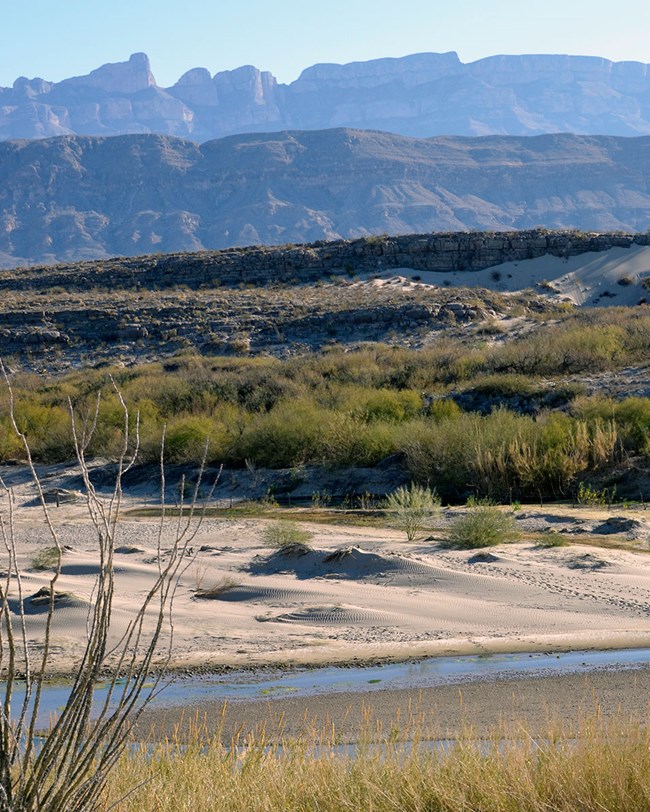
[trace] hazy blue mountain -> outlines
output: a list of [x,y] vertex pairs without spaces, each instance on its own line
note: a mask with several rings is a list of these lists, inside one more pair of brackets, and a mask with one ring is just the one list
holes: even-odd
[[0,143],[0,267],[146,253],[217,248],[257,243],[278,244],[382,233],[398,234],[439,230],[498,230],[536,227],[644,231],[650,227],[650,137],[626,138],[561,134],[532,137],[442,137],[419,139],[377,132],[337,129],[236,136],[201,144],[161,135],[133,135],[108,138],[80,136]]
[[134,54],[127,62],[105,65],[85,76],[71,78],[57,83],[20,77],[11,88],[0,88],[0,139],[39,138],[70,134],[111,135],[131,133],[155,133],[177,135],[200,142],[232,134],[341,127],[376,129],[419,137],[448,134],[465,135],[509,134],[526,135],[559,132],[637,136],[650,133],[650,66],[636,62],[612,62],[602,58],[560,55],[494,56],[464,65],[454,52],[442,54],[428,53],[340,65],[322,64],[309,67],[291,85],[279,84],[271,73],[247,66],[213,75],[205,68],[193,68],[168,89],[157,86],[146,54]]

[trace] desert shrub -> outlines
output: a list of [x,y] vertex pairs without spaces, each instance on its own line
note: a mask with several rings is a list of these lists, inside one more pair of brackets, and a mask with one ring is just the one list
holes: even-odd
[[11,427],[8,418],[2,418],[0,421],[0,460],[4,461],[11,460],[22,459],[24,455],[24,450],[19,440]]
[[650,398],[631,397],[616,403],[614,418],[626,446],[631,451],[639,453],[650,453]]
[[550,533],[536,541],[535,546],[544,549],[550,549],[568,546],[569,542],[564,537],[557,533]]
[[174,463],[190,462],[196,460],[200,460],[206,445],[209,441],[213,426],[210,420],[205,417],[183,416],[171,421],[167,428],[166,441],[166,455],[169,462]]
[[329,413],[321,409],[307,398],[291,403],[281,403],[268,413],[256,415],[244,429],[236,444],[236,453],[241,460],[248,459],[258,465],[273,468],[292,467],[301,463],[318,459],[322,443],[321,438],[321,429],[324,421],[329,417]]
[[284,550],[290,548],[301,547],[308,548],[313,535],[311,532],[300,526],[297,522],[288,520],[267,523],[262,532],[263,543],[267,546]]
[[45,571],[50,570],[54,571],[59,565],[64,549],[54,546],[40,549],[34,556],[31,561],[31,568],[37,571]]
[[[183,412],[197,411],[205,405],[203,393],[192,385],[188,379],[179,375],[172,376],[161,376],[157,379],[150,378],[146,382],[146,396],[154,402],[162,415],[167,418]],[[134,396],[126,389],[126,396]]]
[[68,410],[60,406],[54,406],[22,401],[16,405],[16,420],[18,428],[27,438],[30,444],[31,452],[35,460],[46,463],[69,459],[74,455],[74,446],[70,434],[70,416]]
[[361,404],[352,410],[352,415],[366,422],[380,420],[401,422],[417,415],[422,407],[422,396],[411,390],[394,391],[383,388],[378,390],[370,390]]
[[[390,356],[390,351],[386,354],[381,351],[363,350],[353,353],[344,352],[338,348],[322,355],[290,362],[290,366],[294,375],[306,376],[314,380],[324,380],[330,384],[351,384],[376,387],[385,375],[379,356],[386,362]],[[389,363],[389,369],[393,365]]]
[[410,424],[404,434],[401,447],[405,454],[408,469],[415,481],[433,483],[445,497],[456,499],[463,495],[470,487],[494,498],[506,498],[517,483],[511,460],[511,448],[515,442],[528,445],[537,429],[532,418],[518,415],[503,409],[486,416],[465,412],[456,417],[435,422],[423,420]]
[[448,542],[450,546],[461,548],[478,548],[491,546],[514,541],[519,537],[519,533],[516,522],[512,515],[504,512],[490,500],[481,499],[479,500],[468,500],[468,510],[454,518],[448,532]]
[[632,397],[619,401],[610,398],[599,396],[592,396],[578,399],[573,405],[572,412],[577,416],[593,425],[598,421],[604,422],[608,421],[615,424],[619,439],[627,450],[633,453],[650,453],[650,398]]
[[519,439],[509,445],[509,454],[514,475],[520,487],[528,493],[549,494],[555,497],[567,495],[575,483],[578,476],[589,468],[596,469],[613,461],[617,443],[617,434],[615,425],[597,420],[591,423],[576,420],[565,414],[554,412],[543,416],[535,425],[535,431],[527,441]]
[[[95,429],[89,449],[89,453],[115,459],[121,452],[124,440],[124,427],[123,408],[118,398],[114,393],[104,394],[99,404]],[[132,439],[136,438],[136,428],[142,437],[152,437],[157,450],[154,459],[158,459],[162,429],[162,420],[158,408],[150,399],[140,399],[129,415],[129,425],[128,430]],[[97,407],[96,395],[76,403],[75,410],[79,423],[88,422],[94,419],[94,412]]]
[[[489,396],[511,397],[541,392],[538,376],[615,368],[647,357],[650,352],[650,318],[640,309],[609,308],[596,312],[582,312],[539,323],[532,334],[489,345],[472,344],[476,337],[448,338],[418,352],[377,343],[350,352],[339,348],[280,361],[268,358],[207,358],[192,352],[157,363],[111,371],[130,405],[131,437],[139,410],[142,459],[155,460],[163,423],[169,424],[172,458],[181,462],[199,461],[205,437],[209,437],[214,456],[231,465],[242,465],[247,458],[258,466],[289,467],[305,462],[339,465],[373,465],[391,453],[403,451],[412,477],[420,482],[432,481],[447,498],[464,498],[470,490],[499,499],[537,495],[565,496],[587,468],[611,465],[622,451],[634,454],[650,452],[648,399],[631,399],[588,410],[574,388],[555,387],[556,400],[545,398],[546,406],[559,406],[573,400],[569,422],[559,416],[557,426],[545,415],[528,422],[516,415],[484,422],[463,414],[450,397],[447,386],[468,386]],[[85,370],[50,379],[25,374],[16,381],[17,415],[39,462],[59,462],[74,456],[69,437],[68,395],[72,398],[79,419],[92,410],[96,393],[107,381],[105,370]],[[120,405],[110,393],[102,402],[89,454],[117,458],[123,438]],[[22,454],[0,413],[0,459],[15,459]],[[424,416],[422,391],[436,397]],[[0,410],[7,406],[0,395]]]
[[414,541],[417,535],[424,525],[427,519],[436,514],[440,508],[440,499],[435,490],[412,483],[409,487],[401,486],[391,493],[385,501],[385,509],[392,514],[392,524],[405,532],[408,541]]
[[496,372],[513,372],[530,376],[548,375],[610,369],[614,367],[619,359],[624,357],[625,332],[619,325],[581,324],[569,323],[552,330],[544,330],[543,336],[539,333],[502,346],[494,354],[488,366]]
[[320,460],[331,466],[372,466],[396,451],[399,446],[399,430],[394,423],[379,420],[369,423],[357,420],[345,414],[330,413],[323,424],[319,452]]
[[462,410],[455,401],[449,398],[441,398],[432,401],[427,411],[428,416],[432,418],[435,422],[440,422],[444,420],[457,418],[462,414]]
[[504,397],[509,398],[519,396],[525,396],[530,394],[538,388],[529,376],[511,373],[500,373],[502,374],[483,375],[478,377],[470,383],[472,391],[479,393],[488,397]]
[[608,493],[606,489],[598,489],[584,482],[580,482],[578,487],[577,498],[578,503],[582,505],[596,507],[601,507],[606,505],[608,501]]

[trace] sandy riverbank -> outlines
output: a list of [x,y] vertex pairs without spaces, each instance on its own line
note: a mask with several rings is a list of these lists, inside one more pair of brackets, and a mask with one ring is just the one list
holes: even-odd
[[[312,533],[311,549],[302,555],[271,550],[263,544],[264,518],[207,518],[194,537],[175,598],[172,666],[178,669],[247,668],[268,664],[293,665],[396,660],[447,654],[637,647],[650,646],[650,525],[644,511],[618,511],[551,507],[522,509],[516,515],[524,540],[492,548],[487,556],[479,551],[446,549],[439,543],[454,512],[444,511],[415,543],[407,543],[399,530],[378,527],[310,523],[308,513],[302,525]],[[66,553],[56,589],[68,597],[57,604],[52,632],[52,670],[69,671],[83,648],[97,570],[96,536],[82,502],[52,508],[52,518]],[[117,640],[143,599],[157,571],[158,520],[123,517],[117,526],[112,638]],[[50,580],[51,572],[34,567],[37,554],[52,543],[26,482],[15,485],[17,557],[26,598],[28,639],[36,651],[42,643],[45,612],[30,600]],[[162,556],[173,540],[176,524],[172,521],[162,533]],[[545,538],[566,540],[566,546],[541,546],[539,540]],[[212,591],[212,599],[197,599],[197,590]],[[137,507],[137,499],[128,497],[126,507]]]

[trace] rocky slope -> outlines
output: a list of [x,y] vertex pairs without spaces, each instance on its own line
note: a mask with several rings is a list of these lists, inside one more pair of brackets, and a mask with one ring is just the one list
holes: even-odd
[[[539,258],[568,264],[572,258],[602,256],[613,251],[634,253],[650,244],[650,235],[578,234],[536,231],[530,232],[409,235],[286,247],[245,248],[222,251],[138,257],[0,272],[0,357],[34,371],[58,371],[89,364],[148,361],[193,348],[207,355],[263,353],[283,356],[340,344],[349,345],[378,341],[410,347],[426,346],[444,336],[495,338],[494,323],[506,325],[495,334],[511,336],[530,329],[537,321],[567,313],[566,307],[540,285],[534,286],[525,266]],[[502,268],[505,261],[512,262],[512,284],[492,273],[490,284],[476,281],[481,269]],[[404,266],[412,269],[406,277],[389,273]]]
[[168,136],[136,135],[109,138],[68,136],[37,141],[17,141],[0,143],[0,267],[176,251],[193,251],[251,244],[280,244],[388,233],[399,234],[448,230],[505,230],[537,227],[645,231],[650,223],[650,137],[626,138],[556,135],[523,138],[505,137],[415,139],[383,133],[340,129],[323,131],[235,136],[200,145]]
[[650,134],[650,68],[645,63],[611,62],[603,58],[560,55],[495,56],[464,65],[454,53],[428,53],[342,65],[322,64],[309,67],[290,85],[279,84],[271,73],[247,66],[213,75],[205,68],[190,69],[171,88],[158,87],[145,54],[134,54],[127,62],[104,65],[88,75],[57,82],[19,77],[10,88],[0,88],[0,138],[38,138],[67,134],[109,135],[148,132],[177,135],[203,141],[236,133],[340,127],[378,129],[419,137],[447,134],[466,135],[506,134],[519,135],[558,132],[622,135]]

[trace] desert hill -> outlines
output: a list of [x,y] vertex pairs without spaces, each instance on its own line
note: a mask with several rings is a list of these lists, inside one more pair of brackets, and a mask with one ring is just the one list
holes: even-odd
[[[449,337],[482,342],[486,337],[517,335],[553,318],[569,316],[577,307],[587,310],[618,305],[644,316],[650,283],[650,235],[592,234],[536,230],[526,232],[417,234],[277,247],[252,247],[210,252],[164,254],[0,271],[0,355],[28,369],[51,371],[96,364],[149,362],[191,349],[206,355],[267,355],[285,357],[339,345],[352,347],[378,341],[411,348],[427,347]],[[647,376],[642,375],[638,391],[634,381],[626,380],[626,386],[647,397]]]

